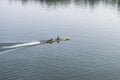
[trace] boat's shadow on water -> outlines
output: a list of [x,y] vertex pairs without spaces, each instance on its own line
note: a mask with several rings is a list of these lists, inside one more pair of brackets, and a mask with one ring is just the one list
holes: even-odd
[[25,47],[24,48],[40,45],[47,44],[48,44],[47,41],[48,40],[44,40],[40,41],[33,42],[25,43],[0,43],[0,52],[11,50],[21,48]]

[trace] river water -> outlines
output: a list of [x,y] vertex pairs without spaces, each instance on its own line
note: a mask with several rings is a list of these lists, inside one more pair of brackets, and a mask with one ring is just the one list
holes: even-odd
[[[120,80],[120,22],[120,0],[0,0],[0,80]],[[55,38],[59,35],[61,37],[66,37],[66,36],[72,39],[68,41],[63,41],[59,43],[48,44],[44,42],[51,38]]]

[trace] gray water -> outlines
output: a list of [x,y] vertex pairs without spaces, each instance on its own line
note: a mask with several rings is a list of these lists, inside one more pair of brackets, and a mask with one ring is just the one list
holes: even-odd
[[[0,80],[120,80],[120,22],[120,0],[0,0]],[[43,44],[45,40],[52,38],[56,38],[58,35],[62,37],[67,36],[72,39],[69,41],[64,41],[59,43],[47,44],[48,43]]]

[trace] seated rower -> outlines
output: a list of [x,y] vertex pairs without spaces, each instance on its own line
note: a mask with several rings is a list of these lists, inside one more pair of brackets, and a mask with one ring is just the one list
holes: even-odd
[[53,41],[52,37],[49,41]]
[[59,36],[58,35],[56,40],[60,40]]
[[46,42],[48,43],[52,43],[53,41],[52,37],[51,39]]

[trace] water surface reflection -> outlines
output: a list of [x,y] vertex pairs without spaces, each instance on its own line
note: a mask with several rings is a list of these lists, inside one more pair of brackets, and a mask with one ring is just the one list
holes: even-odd
[[120,9],[120,0],[8,0],[11,2],[21,2],[21,4],[26,5],[27,5],[27,4],[32,2],[33,3],[39,3],[41,5],[45,5],[49,7],[54,6],[55,7],[62,6],[65,5],[63,6],[68,6],[72,4],[75,4],[77,6],[84,6],[88,7],[93,8],[98,5],[103,4],[107,6],[108,5],[113,6],[111,7],[117,8],[118,12]]

